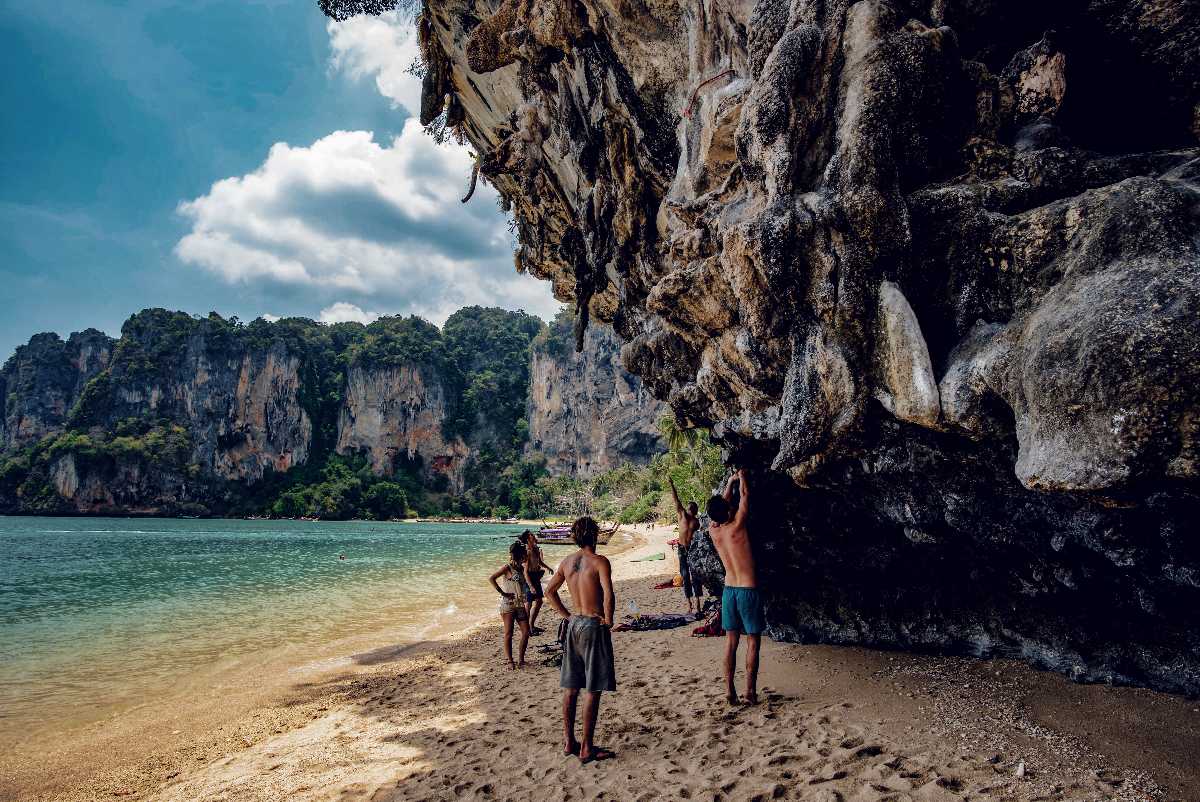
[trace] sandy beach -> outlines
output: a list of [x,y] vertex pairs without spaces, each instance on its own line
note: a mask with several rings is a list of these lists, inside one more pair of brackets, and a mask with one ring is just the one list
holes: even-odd
[[[614,634],[619,690],[604,697],[597,741],[617,751],[617,759],[587,766],[561,755],[558,669],[541,665],[536,645],[550,642],[557,616],[547,609],[543,621],[548,633],[532,641],[530,669],[507,672],[499,658],[498,615],[439,640],[403,647],[383,645],[269,691],[234,710],[214,705],[182,722],[129,721],[73,735],[70,743],[25,745],[0,762],[0,798],[12,800],[154,800],[697,799],[931,800],[936,799],[1200,799],[1200,702],[1137,689],[1077,685],[1013,662],[922,656],[851,648],[763,643],[762,704],[731,709],[723,700],[719,661],[724,639],[691,637],[691,628]],[[670,527],[657,527],[613,559],[619,619],[633,599],[641,612],[681,612],[682,592],[651,587],[674,573]],[[667,561],[635,561],[665,551]]]

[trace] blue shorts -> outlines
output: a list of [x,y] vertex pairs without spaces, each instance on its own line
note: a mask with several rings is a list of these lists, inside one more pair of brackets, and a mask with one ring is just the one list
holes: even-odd
[[740,632],[749,635],[760,635],[765,628],[762,600],[757,588],[737,587],[725,586],[722,597],[721,620],[722,628],[727,631]]

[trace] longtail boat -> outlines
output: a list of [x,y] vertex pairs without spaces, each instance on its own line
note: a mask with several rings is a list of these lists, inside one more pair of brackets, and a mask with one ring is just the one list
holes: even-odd
[[[570,525],[544,525],[536,532],[538,544],[555,545],[575,545]],[[607,530],[601,529],[597,539],[597,545],[607,545],[620,526],[615,525]]]

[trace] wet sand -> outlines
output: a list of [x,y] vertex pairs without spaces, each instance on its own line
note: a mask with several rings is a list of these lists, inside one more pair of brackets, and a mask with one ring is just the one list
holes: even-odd
[[[1029,799],[1200,799],[1200,702],[1137,689],[1077,685],[1017,663],[763,642],[762,704],[731,709],[723,699],[719,662],[724,639],[690,637],[691,628],[614,634],[619,690],[604,697],[597,741],[619,752],[615,760],[586,766],[561,754],[558,669],[538,665],[517,673],[503,669],[496,616],[490,614],[484,623],[447,638],[409,646],[381,645],[317,675],[302,677],[239,712],[211,710],[210,724],[161,740],[124,726],[94,733],[90,747],[39,756],[20,749],[0,763],[0,799],[314,800],[491,799],[804,799],[827,800]],[[643,612],[682,611],[681,591],[650,589],[675,571],[666,528],[659,528],[640,547],[614,558],[619,618],[632,598]],[[549,643],[557,617],[548,610],[542,619],[548,634],[532,642]],[[634,557],[665,551],[668,561],[632,562]]]

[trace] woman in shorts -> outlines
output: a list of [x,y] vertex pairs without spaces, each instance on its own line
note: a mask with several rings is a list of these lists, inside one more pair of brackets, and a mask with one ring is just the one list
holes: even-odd
[[[529,636],[528,616],[525,607],[528,589],[526,570],[527,553],[524,544],[517,540],[510,548],[510,561],[490,576],[490,582],[501,596],[499,611],[504,625],[503,642],[505,656],[510,669],[526,666],[525,657]],[[519,625],[521,634],[518,649],[518,663],[514,665],[512,650],[512,638],[515,622]]]
[[529,627],[532,635],[540,635],[542,630],[537,628],[536,623],[544,602],[544,594],[542,584],[542,578],[548,573],[553,572],[544,561],[543,554],[537,543],[537,535],[530,530],[525,530],[521,538],[526,547],[526,558],[525,563],[528,582],[528,591],[527,595]]

